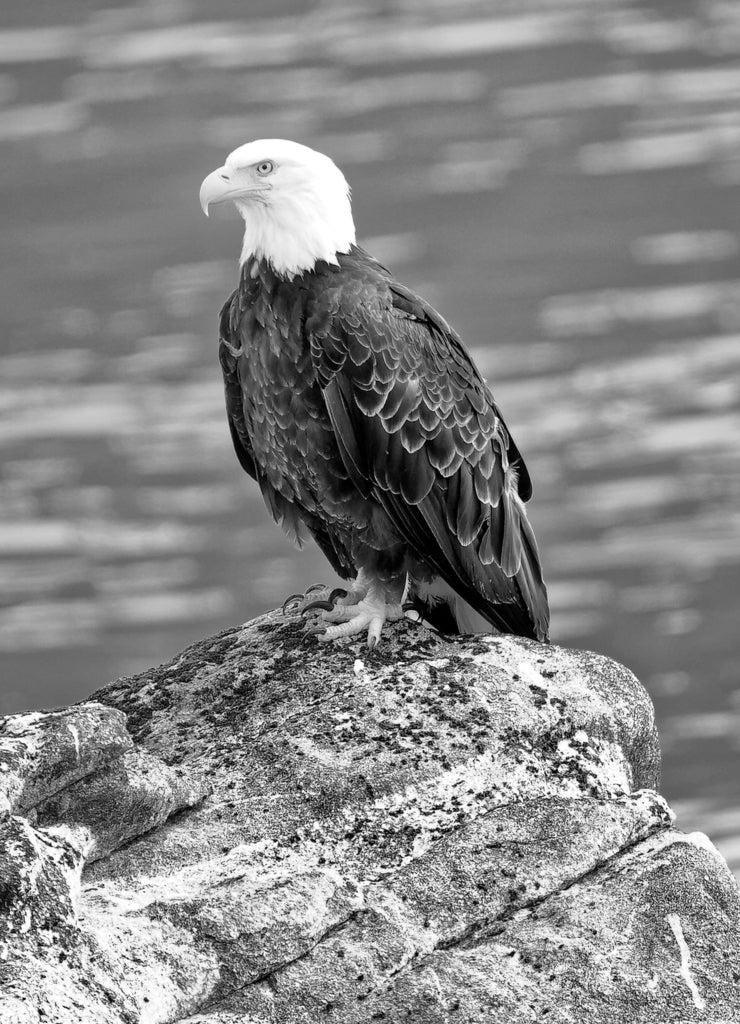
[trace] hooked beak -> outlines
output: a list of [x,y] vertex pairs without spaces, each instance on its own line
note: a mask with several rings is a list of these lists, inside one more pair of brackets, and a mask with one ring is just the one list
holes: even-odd
[[261,186],[252,187],[235,184],[233,180],[233,174],[225,167],[220,167],[209,174],[204,180],[201,185],[199,196],[201,208],[205,214],[209,216],[209,206],[242,196],[247,196],[251,194],[262,194],[269,186]]

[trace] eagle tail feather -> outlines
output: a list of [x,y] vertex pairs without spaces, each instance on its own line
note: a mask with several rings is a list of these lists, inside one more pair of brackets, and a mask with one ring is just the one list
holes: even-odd
[[517,531],[521,542],[521,551],[519,568],[514,577],[533,623],[535,637],[542,642],[549,642],[549,607],[546,587],[543,580],[538,550],[534,534],[523,507],[519,516],[519,527]]
[[[412,581],[409,599],[425,620],[444,633],[489,633],[493,630],[548,642],[549,611],[546,587],[543,581],[536,541],[522,502],[513,488],[507,488],[498,507],[491,510],[491,521],[487,530],[483,532],[483,540],[494,535],[501,547],[499,584],[494,584],[491,574],[492,566],[481,557],[481,546],[455,544],[449,535],[435,528],[438,524],[436,516],[424,515],[427,525],[441,549],[439,563],[436,568],[439,575],[430,585]],[[427,546],[427,560],[432,561],[431,546]],[[421,503],[422,514],[426,511],[425,503]]]

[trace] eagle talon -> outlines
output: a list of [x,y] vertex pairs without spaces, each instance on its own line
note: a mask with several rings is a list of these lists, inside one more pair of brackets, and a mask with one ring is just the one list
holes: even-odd
[[338,595],[345,592],[340,588],[330,588],[323,584],[313,584],[302,594],[294,594],[288,597],[282,605],[284,615],[298,615],[302,617],[306,617],[317,612],[330,612],[334,610],[338,599]]
[[[297,614],[304,617],[320,612],[336,612],[341,608],[354,608],[365,598],[367,591],[367,586],[359,576],[359,582],[354,580],[350,590],[340,587],[333,587],[330,591],[327,585],[315,583],[309,586],[304,593],[291,594],[283,603],[282,608],[284,616]],[[337,621],[347,621],[343,618]]]
[[334,603],[331,599],[327,600],[316,600],[304,605],[300,610],[299,614],[304,617],[317,610],[330,611],[334,609]]
[[377,585],[368,590],[368,594],[362,600],[350,605],[339,603],[330,611],[323,611],[320,618],[328,625],[324,634],[319,637],[321,643],[355,635],[366,631],[368,649],[373,650],[378,644],[384,624],[389,621],[395,621],[403,618],[403,612],[399,603],[400,593],[396,594],[393,590]]

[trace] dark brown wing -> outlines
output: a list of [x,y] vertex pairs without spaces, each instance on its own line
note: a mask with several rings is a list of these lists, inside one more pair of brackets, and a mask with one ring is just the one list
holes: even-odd
[[402,286],[387,280],[360,251],[345,267],[307,323],[313,360],[345,467],[359,492],[379,502],[398,530],[420,558],[499,629],[545,640],[548,633],[549,611],[535,540],[521,501],[531,493],[529,477],[489,391],[456,335],[433,309]]
[[237,456],[243,469],[257,481],[258,475],[242,405],[242,396],[238,375],[237,352],[240,347],[238,339],[233,337],[231,323],[231,308],[237,293],[235,290],[221,309],[219,320],[219,358],[224,379],[226,408],[229,427]]
[[307,528],[338,575],[346,580],[355,575],[355,570],[345,550],[340,546],[321,520],[304,509],[300,509],[271,484],[256,462],[244,413],[242,388],[239,376],[239,357],[243,350],[242,324],[238,308],[235,317],[232,304],[239,299],[235,290],[222,308],[219,323],[219,357],[224,380],[227,417],[231,435],[237,457],[242,467],[259,485],[266,504],[272,516],[301,547],[304,537],[303,525]]

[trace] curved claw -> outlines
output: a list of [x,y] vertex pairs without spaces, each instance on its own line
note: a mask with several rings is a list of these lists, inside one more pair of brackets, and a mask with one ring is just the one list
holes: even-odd
[[[286,598],[282,606],[282,613],[285,615],[292,614],[299,610],[300,605],[303,600],[304,596],[303,594],[293,594]],[[292,604],[292,608],[288,606]]]
[[326,585],[321,583],[314,583],[307,588],[304,595],[307,595],[318,591],[322,591],[326,589]]
[[348,597],[348,591],[342,588],[338,587],[333,589],[329,595],[328,601],[332,603],[332,607],[334,602],[340,598]]
[[300,615],[304,617],[309,613],[316,610],[331,611],[334,607],[332,600],[317,600],[303,606],[300,611]]

